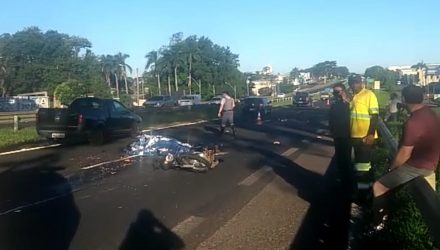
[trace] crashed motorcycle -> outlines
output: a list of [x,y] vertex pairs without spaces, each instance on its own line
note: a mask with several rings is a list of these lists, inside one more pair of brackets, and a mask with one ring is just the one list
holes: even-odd
[[189,144],[181,142],[175,139],[162,136],[147,135],[143,134],[143,135],[138,136],[136,141],[129,145],[126,151],[130,155],[138,155],[144,157],[150,157],[153,161],[153,167],[167,170],[168,169],[177,168],[186,169],[198,172],[205,172],[215,167],[220,163],[216,156],[219,152],[219,148],[217,145],[203,146],[204,145],[193,146]]

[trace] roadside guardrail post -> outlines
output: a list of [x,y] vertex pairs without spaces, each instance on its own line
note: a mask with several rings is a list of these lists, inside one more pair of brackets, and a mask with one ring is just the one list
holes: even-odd
[[14,115],[13,120],[14,118],[14,131],[18,131],[19,129],[19,123],[20,117],[18,115]]

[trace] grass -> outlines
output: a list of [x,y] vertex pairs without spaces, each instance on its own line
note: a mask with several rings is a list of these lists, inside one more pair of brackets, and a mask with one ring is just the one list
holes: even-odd
[[33,127],[31,128],[24,128],[18,131],[14,132],[14,130],[8,128],[0,129],[0,149],[4,149],[18,145],[22,144],[33,143],[40,141],[41,139],[38,135],[35,128]]
[[440,118],[440,107],[435,108],[433,109]]
[[292,101],[290,100],[286,101],[278,102],[273,103],[273,107],[277,107],[286,106],[292,105]]
[[384,90],[374,90],[374,94],[375,93],[378,100],[380,110],[381,109],[385,109],[389,102],[389,97],[390,93]]

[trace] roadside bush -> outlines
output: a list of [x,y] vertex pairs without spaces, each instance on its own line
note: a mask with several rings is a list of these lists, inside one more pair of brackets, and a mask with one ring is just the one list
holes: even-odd
[[[370,228],[369,226],[365,226],[363,235],[360,241],[361,249],[371,249],[378,248],[383,249],[416,250],[430,250],[437,249],[433,244],[429,235],[428,229],[414,201],[406,188],[402,187],[394,192],[390,198],[390,211],[386,226],[382,231],[372,235],[367,233]],[[384,174],[390,163],[389,152],[380,140],[373,154],[372,163],[375,169],[375,173],[376,179]],[[369,222],[372,220],[372,212],[370,208],[364,207],[364,221]],[[391,126],[390,130],[394,129],[399,132],[401,129],[398,123],[394,128]],[[440,187],[439,182],[437,179],[437,187]],[[440,194],[439,188],[436,192]]]

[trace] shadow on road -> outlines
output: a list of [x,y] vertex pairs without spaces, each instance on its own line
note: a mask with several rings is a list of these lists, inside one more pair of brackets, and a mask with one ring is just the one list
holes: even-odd
[[[250,145],[249,149],[259,153],[261,157],[258,165],[268,166],[272,168],[275,173],[297,190],[298,196],[310,203],[310,206],[294,239],[293,238],[289,249],[299,250],[306,249],[346,249],[348,240],[348,233],[350,214],[350,199],[351,195],[349,189],[341,186],[337,181],[339,175],[333,158],[330,163],[325,174],[321,175],[311,171],[305,168],[259,144],[249,139]],[[273,135],[284,136],[288,138],[293,137],[299,138],[295,133],[289,133],[289,130],[278,131],[270,126],[262,126],[246,125],[246,129],[267,133]],[[311,142],[327,145],[332,145],[332,143],[327,141],[323,141],[318,138],[313,138]],[[305,147],[297,142],[288,146],[303,148]],[[320,153],[315,151],[312,155],[320,155]],[[313,165],[313,162],[308,162],[309,167]],[[313,126],[307,129],[314,129],[317,128]],[[240,140],[248,141],[247,139],[241,138]],[[288,127],[287,122],[284,126]],[[314,121],[312,124],[317,125]],[[322,156],[325,156],[324,151]]]
[[21,249],[54,249],[67,250],[75,234],[79,224],[80,218],[80,214],[73,198],[71,187],[65,178],[56,172],[62,169],[54,165],[57,161],[59,157],[53,155],[45,156],[40,159],[32,159],[39,164],[31,164],[18,167],[12,167],[0,174],[0,249],[6,249],[10,250]]
[[150,211],[146,210],[141,210],[138,214],[136,221],[132,223],[128,231],[126,236],[119,249],[122,250],[142,250],[146,249],[157,250],[172,250],[183,249],[185,245],[182,239],[170,230],[159,221]]

